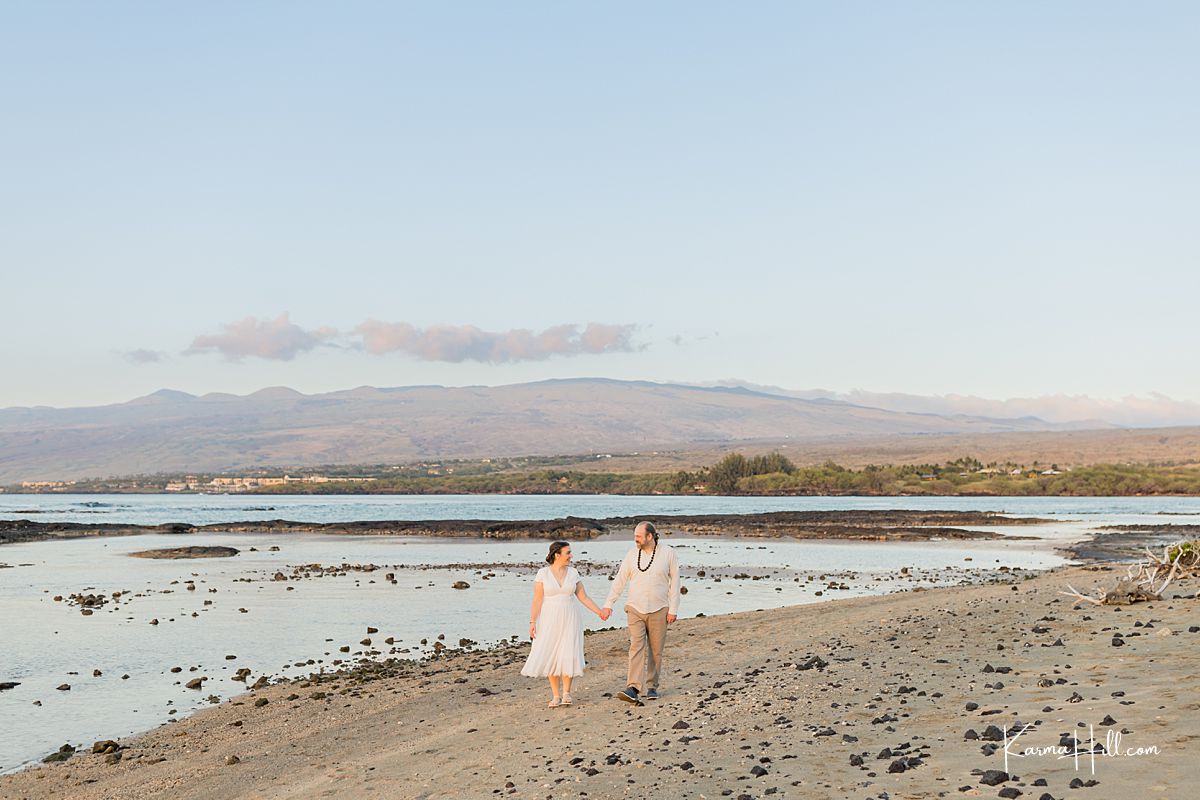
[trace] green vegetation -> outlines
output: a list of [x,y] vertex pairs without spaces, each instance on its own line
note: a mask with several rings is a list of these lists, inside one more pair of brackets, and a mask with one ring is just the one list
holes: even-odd
[[349,483],[333,481],[317,484],[290,484],[259,489],[258,494],[557,494],[653,494],[662,490],[664,476],[655,473],[635,474],[597,473],[568,470],[539,470],[528,472],[491,472],[482,474],[412,475],[379,478],[373,481]]
[[1169,547],[1166,554],[1166,561],[1173,564],[1178,562],[1180,568],[1187,569],[1195,569],[1200,566],[1200,540],[1185,540]]
[[[693,472],[596,472],[575,467],[596,464],[596,456],[462,460],[403,465],[357,465],[293,471],[291,482],[231,487],[215,483],[238,475],[146,476],[78,482],[65,490],[76,492],[159,492],[174,484],[172,491],[237,491],[256,494],[661,494],[688,495],[1073,496],[1200,495],[1200,466],[1104,464],[1060,469],[1056,464],[985,464],[970,456],[941,464],[867,466],[854,470],[829,461],[818,466],[799,466],[778,452],[748,457],[734,453],[716,463]],[[282,472],[241,473],[240,478],[248,481]]]
[[857,471],[829,462],[818,467],[797,467],[777,453],[757,459],[746,459],[735,455],[696,473],[678,473],[671,487],[681,493],[768,495],[985,495],[1008,496],[1124,496],[1169,494],[1200,495],[1200,467],[1102,464],[1063,470],[1054,465],[983,464],[970,456],[943,464],[867,466]]

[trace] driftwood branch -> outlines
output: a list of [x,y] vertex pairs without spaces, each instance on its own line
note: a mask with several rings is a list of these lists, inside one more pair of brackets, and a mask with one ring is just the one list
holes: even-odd
[[1060,590],[1059,594],[1074,598],[1074,602],[1072,607],[1076,607],[1082,602],[1088,602],[1097,605],[1103,604],[1103,600],[1099,598],[1083,594],[1067,583],[1067,587],[1070,591],[1064,592]]
[[1058,593],[1073,598],[1073,608],[1084,602],[1099,605],[1126,605],[1134,603],[1162,599],[1162,594],[1175,579],[1183,577],[1193,578],[1200,577],[1200,541],[1182,541],[1165,547],[1161,556],[1155,554],[1146,548],[1146,559],[1127,567],[1125,576],[1119,577],[1114,585],[1107,589],[1098,589],[1092,594],[1084,594],[1068,584],[1067,591]]

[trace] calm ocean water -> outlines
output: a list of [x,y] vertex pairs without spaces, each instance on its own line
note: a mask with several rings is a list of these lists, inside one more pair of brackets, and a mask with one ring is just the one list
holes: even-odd
[[[532,569],[541,563],[546,543],[399,537],[253,534],[188,535],[187,544],[226,544],[242,551],[235,558],[177,561],[131,559],[131,551],[183,544],[178,536],[153,535],[72,540],[0,546],[0,603],[3,618],[0,679],[21,684],[0,694],[0,772],[32,763],[66,741],[78,745],[148,729],[202,706],[209,694],[225,699],[246,689],[230,678],[242,666],[261,676],[302,675],[351,657],[371,625],[377,645],[390,635],[406,656],[419,657],[440,634],[453,647],[462,636],[485,645],[525,634]],[[1080,537],[1101,524],[1200,522],[1200,500],[1188,498],[714,498],[558,496],[368,497],[128,496],[0,495],[0,517],[55,521],[154,523],[179,521],[195,523],[280,518],[303,521],[458,518],[537,519],[568,515],[607,516],[885,508],[994,510],[1054,519],[1048,526],[995,529],[1003,533],[1042,537],[1039,541],[891,543],[676,538],[688,588],[680,616],[727,613],[960,582],[1001,566],[1038,570],[1063,563],[1051,546]],[[608,589],[608,575],[630,544],[606,540],[573,544],[591,595],[601,603]],[[276,570],[289,575],[294,564],[375,564],[387,569],[294,581],[272,581]],[[54,595],[125,592],[87,617]],[[590,628],[624,625],[619,611],[607,624],[586,613]],[[201,692],[182,685],[193,677],[208,677]],[[608,691],[583,677],[579,691]],[[849,590],[827,590],[828,580],[847,583]],[[901,566],[910,567],[912,580],[895,579]],[[451,588],[458,579],[471,583],[468,591]],[[384,572],[396,573],[396,585],[382,580]]]
[[565,495],[323,496],[168,495],[0,495],[0,520],[27,517],[35,520],[155,524],[178,521],[199,524],[228,521],[284,519],[315,522],[393,519],[550,519],[570,515],[598,518],[611,516],[712,513],[744,513],[797,510],[923,509],[940,510],[994,510],[1010,514],[1065,517],[1187,515],[1200,517],[1200,498],[1184,497],[1053,498],[899,497],[706,497]]

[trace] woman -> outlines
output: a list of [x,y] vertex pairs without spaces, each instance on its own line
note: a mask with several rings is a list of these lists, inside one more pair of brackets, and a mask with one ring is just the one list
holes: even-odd
[[[535,577],[529,634],[533,644],[521,674],[531,677],[548,677],[552,693],[548,708],[572,704],[570,689],[572,678],[581,675],[585,666],[583,647],[583,629],[576,598],[599,617],[602,611],[586,593],[579,574],[570,564],[572,557],[570,546],[566,541],[555,541],[550,546],[546,566],[541,568]],[[561,696],[559,688],[560,678],[562,686]]]

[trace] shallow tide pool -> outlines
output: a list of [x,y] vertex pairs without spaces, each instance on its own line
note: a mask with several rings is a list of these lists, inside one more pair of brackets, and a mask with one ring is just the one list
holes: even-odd
[[[0,604],[4,615],[0,679],[21,684],[0,694],[0,772],[31,764],[68,741],[77,746],[146,730],[206,704],[211,696],[226,700],[260,677],[298,676],[352,662],[364,650],[415,658],[427,653],[440,634],[451,648],[465,637],[483,646],[526,633],[533,573],[543,562],[547,543],[298,534],[205,534],[188,536],[146,535],[4,545],[0,560],[14,567],[0,569]],[[673,538],[684,570],[681,617],[727,613],[976,580],[1001,567],[1037,571],[1063,562],[1048,548],[1017,541],[900,543]],[[609,589],[609,575],[631,545],[623,540],[572,543],[588,593],[601,605]],[[150,548],[216,544],[238,548],[238,556],[212,559],[156,560],[130,557],[129,553]],[[296,565],[378,565],[376,570],[296,578]],[[102,594],[108,597],[122,593],[86,615],[68,600],[72,594]],[[619,608],[606,624],[585,610],[585,623],[592,629],[625,625]],[[246,684],[232,680],[239,667],[251,670]],[[378,628],[369,647],[361,645],[369,627]],[[205,678],[200,689],[185,688],[187,680]],[[467,581],[469,589],[453,589],[455,581]]]

